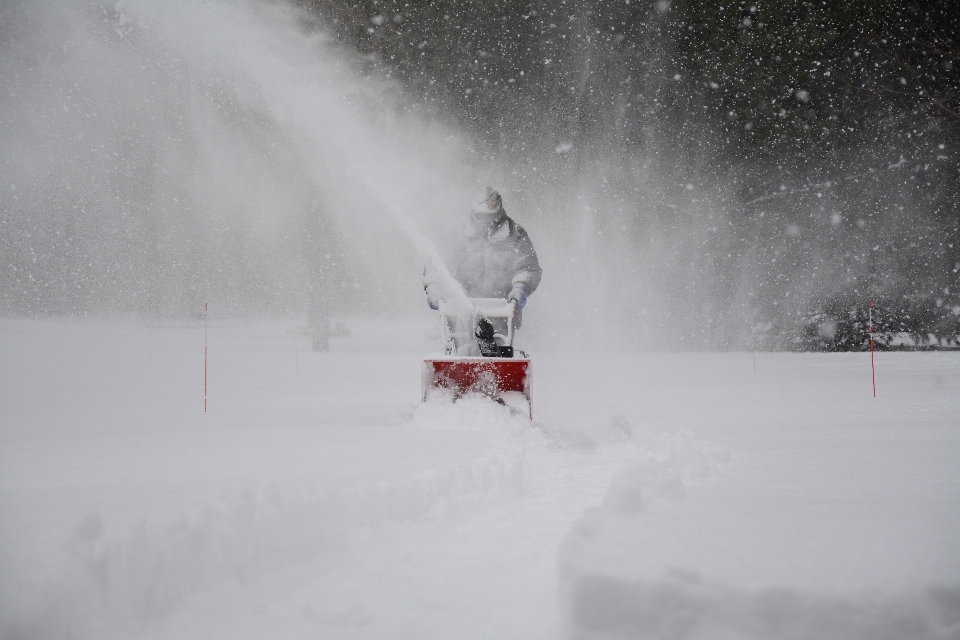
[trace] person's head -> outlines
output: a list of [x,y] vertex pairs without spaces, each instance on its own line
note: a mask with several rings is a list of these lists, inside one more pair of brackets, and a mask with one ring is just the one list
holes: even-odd
[[502,201],[501,195],[494,189],[488,187],[475,197],[472,206],[473,215],[480,221],[491,223],[499,219],[503,212]]

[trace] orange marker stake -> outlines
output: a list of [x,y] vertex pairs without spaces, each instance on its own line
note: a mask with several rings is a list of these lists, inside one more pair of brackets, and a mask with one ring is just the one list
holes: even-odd
[[207,413],[207,383],[208,361],[208,303],[205,302],[205,309],[204,318],[205,324],[204,359],[204,412]]
[[873,391],[873,397],[876,397],[875,371],[874,358],[874,344],[873,337],[872,314],[872,299],[868,299],[868,312],[869,334],[869,339],[871,359],[871,367]]

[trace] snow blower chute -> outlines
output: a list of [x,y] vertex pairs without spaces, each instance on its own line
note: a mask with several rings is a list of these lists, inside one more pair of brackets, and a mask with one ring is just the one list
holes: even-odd
[[424,359],[422,373],[422,400],[426,401],[433,390],[446,389],[453,392],[455,399],[469,392],[481,393],[532,418],[530,359],[522,352],[513,350],[515,304],[499,298],[474,298],[467,301],[443,301],[439,304],[442,356],[429,356]]

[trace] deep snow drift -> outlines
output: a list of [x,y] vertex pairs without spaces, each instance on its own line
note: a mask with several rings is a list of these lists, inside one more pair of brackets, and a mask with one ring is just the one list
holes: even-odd
[[957,637],[960,632],[960,361],[955,354],[878,354],[878,398],[871,395],[867,354],[758,354],[756,375],[749,354],[534,354],[534,424],[483,398],[419,405],[419,358],[433,348],[434,319],[425,315],[406,321],[349,320],[329,353],[309,352],[300,321],[210,322],[209,413],[203,414],[203,323],[1,320],[0,325],[0,574],[3,638],[507,637],[808,638]]

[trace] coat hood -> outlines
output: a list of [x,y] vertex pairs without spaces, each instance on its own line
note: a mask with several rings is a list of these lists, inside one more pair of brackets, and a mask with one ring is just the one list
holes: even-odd
[[490,216],[502,211],[502,198],[497,190],[488,187],[483,191],[479,192],[475,197],[472,203],[472,210],[475,215],[480,216]]

